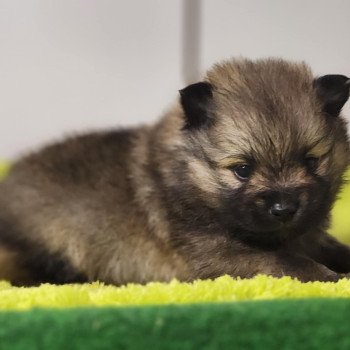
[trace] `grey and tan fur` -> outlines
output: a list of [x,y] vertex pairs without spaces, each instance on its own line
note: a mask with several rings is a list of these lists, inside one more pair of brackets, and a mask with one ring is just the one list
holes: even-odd
[[350,270],[350,250],[326,234],[330,210],[342,183],[342,175],[349,162],[349,147],[345,123],[339,114],[349,95],[349,79],[335,74],[315,79],[308,66],[276,59],[253,61],[240,59],[228,61],[215,66],[207,74],[204,81],[181,90],[179,102],[154,126],[87,134],[51,145],[18,161],[0,187],[0,274],[16,284],[33,284],[46,281],[58,283],[99,280],[115,284],[130,282],[167,281],[173,278],[188,281],[199,278],[212,278],[225,274],[250,278],[259,272],[277,276],[290,275],[304,281],[315,280],[336,280]]

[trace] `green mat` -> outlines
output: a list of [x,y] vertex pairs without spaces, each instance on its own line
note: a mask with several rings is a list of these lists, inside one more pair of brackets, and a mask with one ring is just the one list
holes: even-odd
[[94,349],[98,350],[109,349],[172,349],[176,350],[197,349],[267,349],[271,350],[288,349],[292,350],[301,349],[329,349],[346,350],[350,349],[350,299],[313,299],[311,300],[296,300],[285,302],[280,300],[233,303],[131,308],[105,308],[58,310],[34,310],[26,313],[10,312],[0,313],[0,349],[22,350],[47,349],[53,350],[60,349]]

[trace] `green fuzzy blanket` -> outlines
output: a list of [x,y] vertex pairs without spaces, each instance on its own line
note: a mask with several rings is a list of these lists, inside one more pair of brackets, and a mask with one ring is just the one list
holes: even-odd
[[244,280],[224,276],[212,281],[197,281],[193,283],[151,283],[145,286],[131,284],[123,287],[108,286],[98,283],[78,285],[54,286],[49,284],[30,288],[15,288],[4,282],[0,284],[0,340],[0,349],[32,350],[37,349],[140,349],[247,349],[350,349],[350,280],[344,279],[336,283],[302,283],[287,277],[280,279],[264,276],[258,276],[252,279]]
[[350,350],[350,299],[313,299],[312,300],[274,301],[188,305],[184,306],[164,306],[121,308],[103,308],[52,310],[48,309],[36,310],[24,313],[8,312],[0,313],[0,349],[22,350],[47,349],[53,350],[57,349],[92,349],[96,350],[111,349],[172,349],[177,350],[198,349],[264,349],[273,350],[288,349],[292,350],[301,349],[316,350],[327,349]]

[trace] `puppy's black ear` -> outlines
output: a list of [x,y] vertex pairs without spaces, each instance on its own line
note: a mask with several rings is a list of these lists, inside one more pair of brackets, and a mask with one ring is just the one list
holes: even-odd
[[342,108],[348,99],[350,90],[350,78],[343,75],[326,75],[319,78],[314,81],[314,86],[316,90],[318,97],[323,105],[324,112],[332,116],[338,116],[340,113]]
[[212,91],[212,85],[206,82],[200,82],[188,86],[185,88],[179,91],[181,104],[185,114],[186,119],[186,123],[184,129],[197,129],[204,126],[208,126],[212,120],[211,110],[213,94]]

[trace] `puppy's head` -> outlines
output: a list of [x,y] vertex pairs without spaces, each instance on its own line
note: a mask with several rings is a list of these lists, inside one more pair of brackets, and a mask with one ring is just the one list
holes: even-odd
[[200,198],[217,213],[219,219],[229,228],[260,235],[271,233],[283,234],[287,232],[302,233],[309,227],[324,224],[342,181],[342,175],[349,162],[349,147],[345,123],[339,114],[349,95],[350,79],[341,75],[328,75],[315,79],[306,64],[295,64],[280,60],[269,59],[254,62],[246,60],[230,61],[216,66],[208,72],[205,81],[189,86],[179,92],[185,123],[182,131],[187,143],[187,178]]

